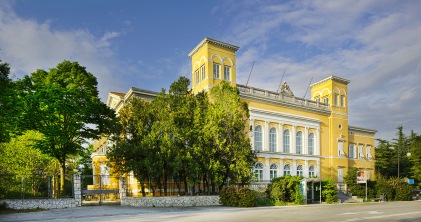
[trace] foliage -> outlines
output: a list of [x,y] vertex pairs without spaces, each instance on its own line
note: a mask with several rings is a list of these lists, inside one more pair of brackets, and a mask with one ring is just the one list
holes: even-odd
[[220,203],[225,206],[238,206],[239,199],[238,196],[237,187],[235,186],[226,186],[221,189],[219,194],[220,198]]
[[411,153],[410,160],[412,164],[411,170],[412,172],[412,176],[419,182],[421,182],[421,136],[414,135],[412,138],[412,142],[410,146],[410,151]]
[[304,198],[301,192],[300,187],[300,180],[303,178],[299,176],[291,176],[287,176],[279,177],[274,179],[270,185],[268,187],[268,191],[270,198],[274,201],[275,205],[285,205],[286,202],[293,202],[296,204],[304,204]]
[[55,169],[54,165],[57,164],[57,161],[45,154],[43,154],[38,150],[32,147],[36,142],[42,139],[43,135],[35,131],[27,131],[22,135],[12,139],[7,143],[0,143],[0,173],[4,174],[23,175],[30,175],[34,174],[43,175],[50,175],[55,173]]
[[257,195],[256,191],[248,189],[249,188],[240,188],[238,191],[238,198],[239,198],[238,202],[238,206],[241,207],[252,207],[256,206],[256,199]]
[[393,192],[393,188],[390,183],[388,179],[382,175],[378,173],[376,176],[376,182],[375,189],[377,192],[376,196],[378,197],[383,194],[383,195],[387,195],[386,196],[387,201],[388,199],[393,200],[394,193]]
[[8,64],[4,62],[0,58],[0,143],[9,141],[10,135],[14,131],[15,119],[16,115],[14,103],[15,96],[14,89],[14,85],[12,81],[9,76],[10,74],[10,68]]
[[410,185],[402,179],[401,178],[393,177],[388,179],[388,181],[392,189],[393,195],[391,198],[391,200],[400,201],[407,201],[412,199],[412,186]]
[[24,130],[29,129],[37,130],[43,134],[42,138],[36,141],[35,146],[45,154],[54,157],[60,162],[61,168],[64,174],[66,159],[69,155],[75,155],[83,150],[82,144],[86,142],[85,139],[92,139],[99,138],[101,133],[106,133],[108,129],[112,129],[115,117],[114,111],[110,109],[98,99],[97,81],[94,75],[86,71],[85,67],[80,66],[77,62],[64,61],[48,71],[38,70],[30,75],[17,82],[19,90],[21,113],[20,125]]
[[257,195],[256,191],[251,190],[247,188],[240,188],[240,189],[235,186],[224,186],[221,190],[219,196],[220,194],[220,202],[221,204],[226,206],[243,207],[252,207],[256,206],[256,201]]
[[[151,181],[167,193],[166,181],[173,180],[179,187],[183,183],[187,193],[195,193],[195,184],[203,182],[209,194],[211,186],[214,193],[217,186],[221,189],[226,181],[246,182],[250,179],[251,173],[249,167],[254,157],[251,152],[249,140],[244,133],[248,116],[248,108],[239,100],[239,91],[225,83],[213,88],[209,96],[204,93],[194,94],[188,89],[189,81],[186,77],[181,77],[172,84],[168,93],[163,90],[153,101],[147,102],[140,99],[134,98],[120,110],[119,119],[121,126],[121,131],[115,139],[115,144],[107,155],[112,162],[117,163],[114,167],[118,172],[125,173],[132,171],[139,181]],[[144,186],[141,193],[145,195]],[[218,100],[211,99],[218,96]]]
[[322,181],[322,200],[326,202],[327,203],[333,203],[338,201],[337,192],[335,184],[331,178],[328,178]]
[[[344,180],[347,185],[348,192],[352,193],[353,196],[357,196],[360,197],[365,198],[366,194],[366,185],[364,184],[358,184],[357,181],[356,177],[358,169],[356,168],[349,168],[347,174],[344,178]],[[376,183],[375,181],[371,181],[369,180],[367,184],[367,196],[373,199],[376,195],[376,191],[375,186],[376,188]]]

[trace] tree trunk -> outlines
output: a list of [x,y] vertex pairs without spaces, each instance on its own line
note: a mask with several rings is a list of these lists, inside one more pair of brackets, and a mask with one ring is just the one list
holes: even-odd
[[64,185],[65,167],[66,167],[65,164],[65,159],[64,161],[60,161],[60,167],[61,165],[60,170],[60,194],[63,195],[64,191]]

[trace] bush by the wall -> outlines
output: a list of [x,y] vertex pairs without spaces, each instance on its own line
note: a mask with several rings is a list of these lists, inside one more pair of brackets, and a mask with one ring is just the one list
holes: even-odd
[[238,190],[238,198],[239,198],[238,202],[238,206],[241,207],[252,207],[256,206],[256,195],[257,197],[256,191],[248,189],[249,188],[242,188]]
[[337,194],[337,192],[335,184],[331,178],[328,178],[322,181],[322,200],[327,203],[333,203],[338,201]]
[[238,189],[238,188],[234,186],[230,186],[228,187],[223,187],[220,192],[220,203],[225,206],[244,207],[252,207],[256,206],[256,199],[257,195],[256,191],[251,190],[247,188],[242,188]]
[[273,183],[268,186],[268,192],[270,197],[277,206],[280,205],[284,205],[288,202],[292,202],[296,204],[302,204],[304,203],[304,199],[302,194],[300,190],[300,180],[303,178],[299,176],[285,176],[283,177],[276,178],[271,182]]
[[238,199],[237,188],[234,186],[224,186],[221,190],[219,194],[220,198],[220,203],[225,206],[237,206],[238,204]]

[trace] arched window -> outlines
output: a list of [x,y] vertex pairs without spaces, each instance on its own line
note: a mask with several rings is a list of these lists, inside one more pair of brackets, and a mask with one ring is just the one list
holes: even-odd
[[302,152],[302,132],[300,131],[296,133],[296,152],[297,154],[301,154]]
[[257,162],[255,166],[254,172],[255,180],[256,181],[262,181],[263,179],[263,164],[261,162]]
[[285,153],[289,153],[290,151],[290,134],[288,129],[286,129],[283,134],[283,152]]
[[297,176],[303,176],[303,166],[302,165],[298,165],[297,168]]
[[271,128],[269,134],[269,146],[270,152],[276,152],[276,145],[277,147],[276,138],[276,128]]
[[315,177],[315,172],[314,165],[311,165],[309,168],[309,177]]
[[278,177],[278,167],[276,163],[272,163],[270,166],[270,180],[271,180]]
[[314,133],[310,133],[308,137],[308,154],[313,155],[314,153]]
[[262,149],[262,127],[259,125],[255,127],[254,134],[254,149],[257,151],[261,151]]
[[289,175],[291,175],[291,170],[290,172],[291,168],[290,170],[290,164],[288,163],[284,165],[284,176]]

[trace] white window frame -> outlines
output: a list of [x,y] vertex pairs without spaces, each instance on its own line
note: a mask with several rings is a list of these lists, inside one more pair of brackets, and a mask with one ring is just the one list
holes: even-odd
[[196,70],[195,73],[195,81],[196,85],[198,85],[200,81],[199,76],[199,70]]
[[330,98],[327,97],[323,98],[323,103],[329,104],[329,99]]
[[286,153],[290,153],[290,133],[289,129],[285,129],[283,133],[283,152]]
[[309,133],[308,138],[308,154],[313,155],[314,155],[315,151],[314,148],[315,150],[315,134],[313,133]]
[[284,176],[289,175],[291,175],[291,165],[288,163],[287,162],[284,166],[284,173],[283,171]]
[[272,152],[276,152],[277,140],[277,131],[275,127],[271,127],[273,128],[270,128],[269,135],[269,151]]
[[371,147],[372,146],[368,145],[366,147],[366,156],[367,160],[372,159],[371,151]]
[[303,168],[304,170],[303,165],[300,164],[297,166],[296,173],[297,171],[296,175],[299,176],[303,176]]
[[276,163],[272,163],[270,166],[270,180],[272,180],[278,177],[278,165]]
[[263,145],[263,130],[261,125],[257,125],[254,130],[254,150],[257,151],[262,151]]
[[343,147],[344,143],[343,141],[339,141],[338,144],[338,156],[342,157],[343,156],[345,155]]
[[202,81],[204,81],[206,77],[205,65],[203,65],[200,67],[201,73]]
[[303,152],[302,153],[303,149],[303,133],[300,131],[299,130],[296,134],[296,153],[298,154],[302,154]]
[[339,94],[336,94],[335,92],[334,97],[334,105],[337,106],[339,105]]
[[231,67],[228,66],[224,66],[224,80],[226,81],[230,81],[231,74],[230,70],[231,72]]
[[263,163],[259,162],[258,161],[255,165],[254,169],[254,173],[255,179],[256,182],[264,180],[263,179],[263,173],[264,173],[263,171],[264,167]]
[[314,165],[310,165],[309,168],[309,177],[315,177],[316,176],[315,171],[315,166]]
[[348,155],[350,159],[352,159],[356,158],[356,150],[354,144],[349,144],[348,151],[349,154]]
[[220,64],[216,63],[213,63],[213,75],[215,79],[220,79]]
[[341,107],[345,107],[345,96],[343,95],[340,96]]
[[363,149],[363,145],[358,145],[358,159],[363,159],[364,157]]

